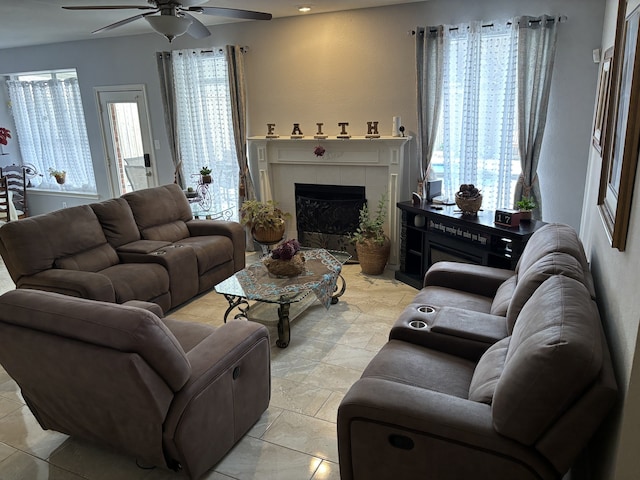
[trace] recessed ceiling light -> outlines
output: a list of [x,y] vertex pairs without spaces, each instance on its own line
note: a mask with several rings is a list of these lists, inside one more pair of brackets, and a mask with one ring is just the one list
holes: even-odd
[[305,6],[299,6],[298,8],[299,12],[306,13],[311,11],[311,7],[307,5],[303,5]]

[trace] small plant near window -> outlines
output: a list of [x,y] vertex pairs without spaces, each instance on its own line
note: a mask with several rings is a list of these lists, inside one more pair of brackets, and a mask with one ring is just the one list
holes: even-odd
[[65,183],[66,179],[66,171],[62,170],[57,170],[51,167],[48,169],[50,176],[54,177],[57,183],[61,185]]
[[2,147],[4,144],[4,146],[8,145],[8,141],[11,137],[10,132],[7,128],[0,127],[0,152],[1,156],[6,154],[2,151]]
[[211,175],[212,171],[211,168],[207,167],[208,166],[203,166],[200,170],[201,179],[202,183],[211,183],[212,179]]
[[524,211],[530,211],[536,208],[537,206],[536,204],[531,197],[526,197],[525,195],[522,199],[516,202],[516,206],[519,210]]

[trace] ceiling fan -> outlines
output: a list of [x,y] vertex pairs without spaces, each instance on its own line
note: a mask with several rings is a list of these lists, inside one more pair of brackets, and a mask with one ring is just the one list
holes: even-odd
[[190,13],[204,14],[234,18],[257,20],[270,20],[273,16],[269,13],[229,8],[201,6],[209,0],[147,0],[148,5],[135,6],[131,5],[76,6],[63,6],[62,9],[73,10],[115,10],[124,9],[145,10],[149,11],[125,19],[91,32],[94,34],[114,29],[139,19],[144,18],[151,26],[155,30],[166,37],[170,42],[176,37],[186,33],[197,39],[204,38],[211,35],[209,29]]

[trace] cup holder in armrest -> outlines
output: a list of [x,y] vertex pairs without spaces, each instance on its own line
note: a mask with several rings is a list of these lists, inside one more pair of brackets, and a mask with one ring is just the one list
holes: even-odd
[[419,307],[418,306],[417,310],[422,313],[425,314],[431,314],[435,312],[435,308],[431,306],[427,305],[423,305]]
[[420,330],[429,328],[425,321],[417,320],[413,320],[409,322],[409,326],[414,329]]

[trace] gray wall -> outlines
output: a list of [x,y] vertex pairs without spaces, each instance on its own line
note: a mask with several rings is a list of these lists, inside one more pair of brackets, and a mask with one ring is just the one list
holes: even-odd
[[[595,443],[594,450],[598,452],[594,466],[593,478],[623,480],[640,478],[640,459],[637,450],[640,440],[640,357],[638,353],[638,332],[640,321],[638,294],[638,281],[640,277],[640,174],[636,176],[626,248],[624,253],[612,248],[596,205],[600,178],[601,156],[591,147],[584,203],[581,237],[590,258],[592,271],[596,282],[599,306],[610,345],[621,393],[619,405]],[[603,51],[614,45],[618,0],[607,0],[602,42]],[[631,11],[640,4],[640,0],[629,0],[627,10]]]
[[[337,134],[337,121],[350,122],[349,132],[355,135],[365,134],[366,121],[378,119],[383,135],[390,131],[392,116],[401,116],[409,134],[416,130],[415,95],[414,38],[407,32],[418,25],[501,19],[523,14],[537,15],[545,13],[568,16],[569,21],[561,26],[550,108],[539,174],[545,199],[544,218],[549,221],[562,221],[579,229],[592,114],[592,99],[598,74],[590,53],[600,42],[604,1],[589,1],[436,0],[428,2],[281,19],[268,22],[246,22],[212,27],[212,38],[198,41],[187,37],[177,38],[171,46],[160,35],[152,34],[121,38],[109,38],[36,47],[0,50],[0,73],[6,73],[74,67],[78,70],[100,199],[109,197],[94,90],[96,86],[146,83],[153,133],[161,148],[156,153],[161,183],[173,182],[173,173],[163,121],[154,53],[162,49],[215,46],[234,43],[250,47],[246,61],[249,101],[249,135],[265,135],[267,122],[275,122],[280,133],[289,134],[293,122],[300,122],[304,133],[313,133],[317,122],[325,122],[325,133]],[[413,140],[409,147],[410,166],[406,170],[405,199],[414,187],[418,171]],[[31,205],[39,212],[61,208],[60,197],[40,196]],[[0,107],[0,124],[5,124],[4,102]],[[75,198],[69,202],[92,200]],[[16,152],[11,159],[20,159]]]

